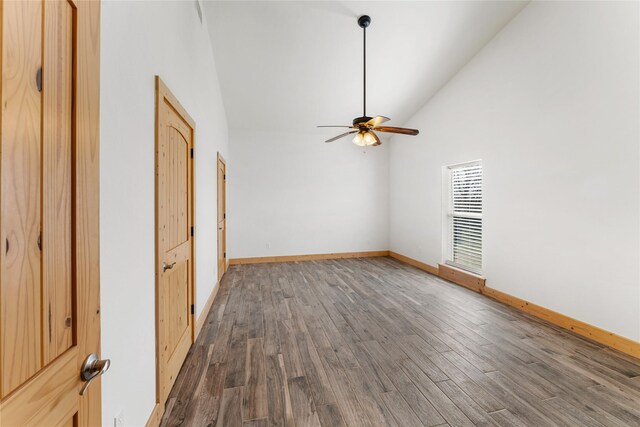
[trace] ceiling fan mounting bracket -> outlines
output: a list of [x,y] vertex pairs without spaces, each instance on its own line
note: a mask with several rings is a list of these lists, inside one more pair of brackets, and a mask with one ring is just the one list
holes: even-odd
[[369,26],[371,22],[371,18],[367,15],[363,15],[358,18],[358,24],[361,28],[365,28]]

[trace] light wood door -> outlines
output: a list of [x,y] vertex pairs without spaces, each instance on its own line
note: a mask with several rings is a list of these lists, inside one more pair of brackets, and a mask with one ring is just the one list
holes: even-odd
[[41,1],[3,1],[1,5],[2,76],[0,130],[0,425],[5,426],[87,426],[100,424],[100,380],[97,376],[81,396],[81,369],[86,356],[100,351],[99,260],[99,38],[100,2],[60,0]]
[[157,87],[157,148],[156,157],[157,197],[156,201],[157,229],[157,309],[159,402],[163,403],[167,396],[183,363],[193,339],[193,288],[194,278],[193,235],[193,163],[192,158],[195,126],[193,121],[160,79],[156,77]]
[[222,156],[218,155],[217,164],[217,240],[218,252],[218,280],[220,280],[226,271],[227,267],[226,246],[226,164]]

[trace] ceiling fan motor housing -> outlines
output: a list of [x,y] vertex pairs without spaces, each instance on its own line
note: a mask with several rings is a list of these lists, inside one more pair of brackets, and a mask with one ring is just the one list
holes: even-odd
[[353,120],[353,126],[355,126],[361,123],[363,123],[367,122],[373,118],[366,116],[361,116],[363,117],[358,117],[354,119]]

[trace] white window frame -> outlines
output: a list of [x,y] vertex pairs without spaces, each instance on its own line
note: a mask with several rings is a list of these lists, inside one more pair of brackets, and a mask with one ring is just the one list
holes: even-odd
[[[484,209],[484,168],[482,159],[448,165],[442,167],[443,185],[443,195],[442,199],[443,213],[443,228],[442,243],[443,263],[468,272],[478,275],[482,275],[482,271],[484,259],[483,251],[484,247],[484,234],[482,231],[481,242],[481,263],[480,268],[455,262],[454,261],[452,237],[453,235],[453,220],[455,217],[462,218],[478,218],[482,220]],[[483,198],[482,196],[482,213],[478,214],[463,212],[453,212],[452,182],[452,171],[461,168],[474,166],[481,165],[483,178],[482,183]],[[485,230],[483,224],[481,230]]]

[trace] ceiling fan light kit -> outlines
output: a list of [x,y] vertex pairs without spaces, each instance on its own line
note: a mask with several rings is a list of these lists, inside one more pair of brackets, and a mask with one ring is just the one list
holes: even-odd
[[416,129],[400,128],[396,127],[380,126],[383,123],[391,119],[383,116],[370,117],[366,115],[366,29],[371,23],[371,18],[367,15],[363,15],[358,18],[358,24],[363,30],[363,116],[353,119],[352,126],[317,126],[320,127],[334,127],[355,129],[332,138],[326,141],[328,143],[352,134],[356,134],[352,141],[356,145],[364,147],[369,146],[377,146],[381,144],[380,140],[374,131],[381,132],[409,135],[416,135],[420,132]]
[[353,143],[359,146],[376,146],[381,144],[380,140],[377,137],[373,132],[367,131],[359,131],[353,140]]

